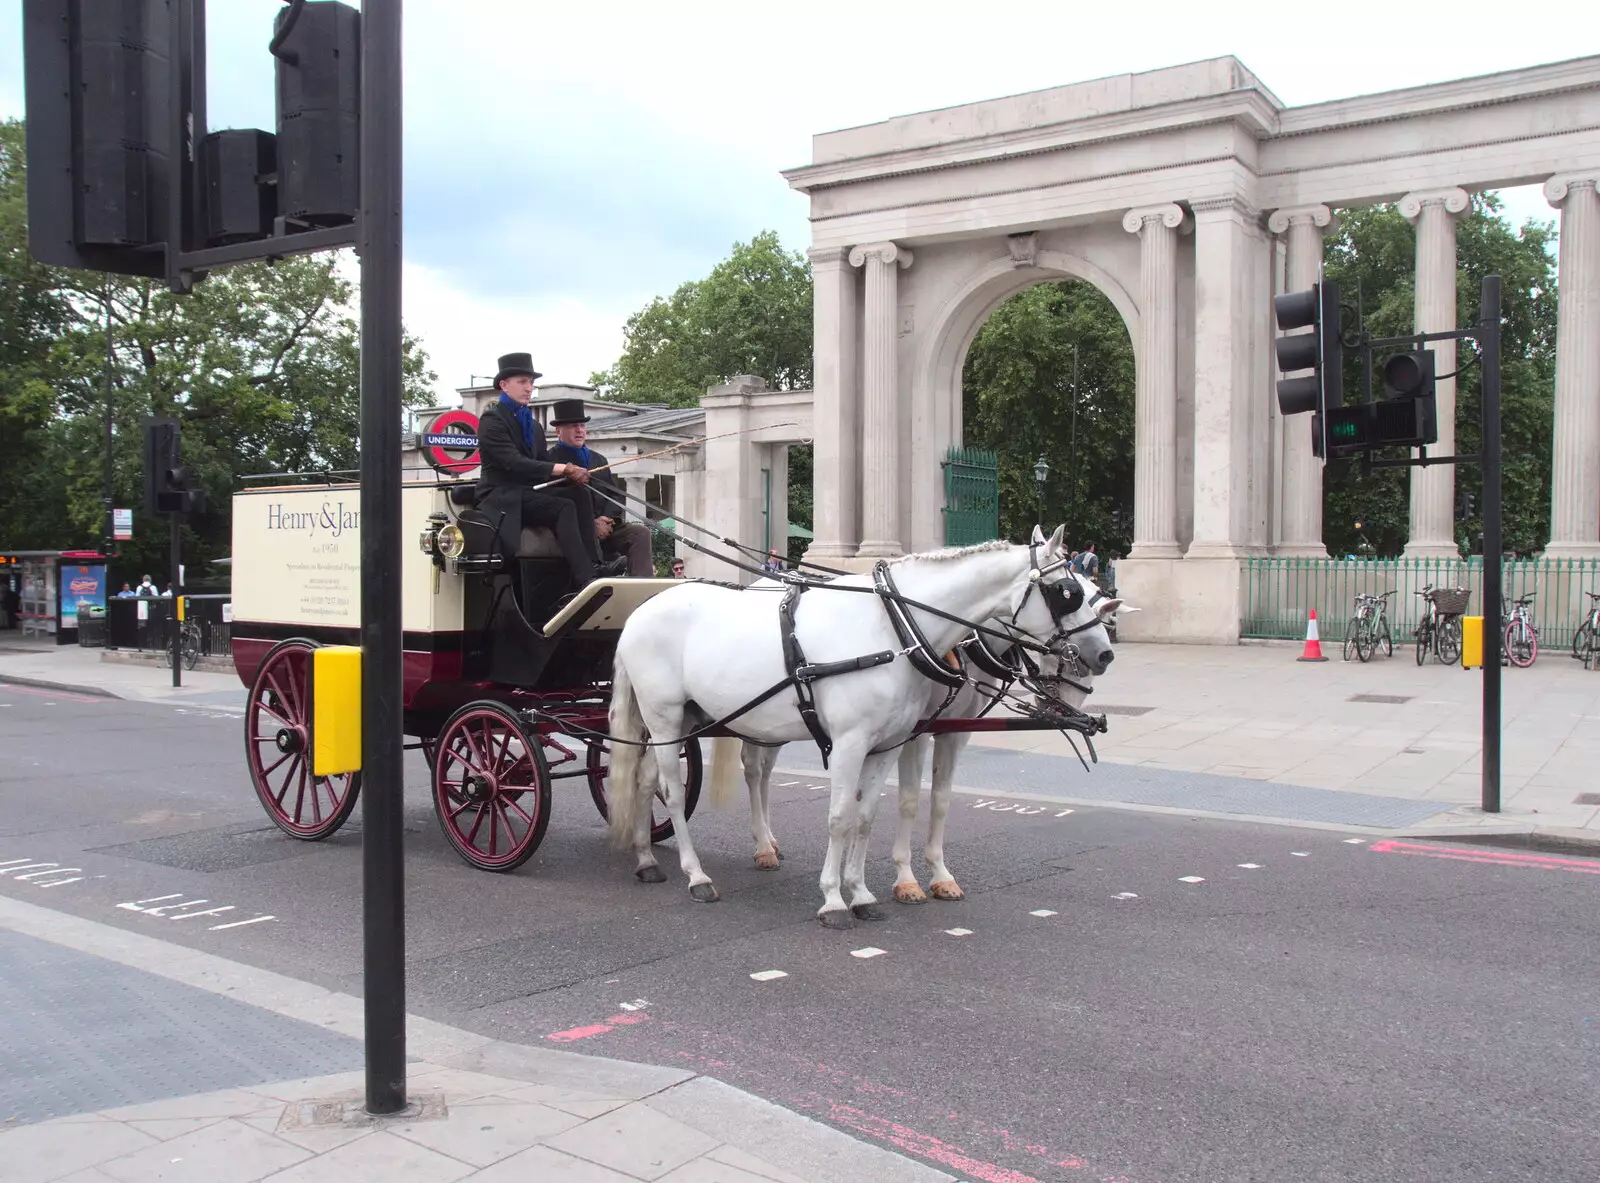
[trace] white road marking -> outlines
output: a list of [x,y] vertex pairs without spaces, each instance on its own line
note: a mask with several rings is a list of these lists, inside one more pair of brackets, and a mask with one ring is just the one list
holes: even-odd
[[31,862],[29,858],[13,859],[0,861],[0,868],[14,867]]
[[862,959],[870,958],[882,955],[887,952],[882,949],[868,946],[863,948],[851,951],[851,956]]
[[1366,840],[1358,838],[1345,839],[1343,844],[1365,844]]
[[261,915],[248,920],[238,921],[209,927],[211,931],[217,931],[245,926],[252,924],[277,919],[272,915]]
[[1237,864],[1239,869],[1262,869],[1262,865],[1253,863]]
[[1136,893],[1128,892],[1121,892],[1112,898],[1125,900],[1139,898]]
[[620,1008],[625,1011],[636,1011],[648,1008],[650,1004],[648,1000],[640,998],[627,1002],[623,1002],[619,1004]]
[[944,930],[947,935],[961,937],[972,934],[973,930],[965,928],[958,927],[953,929]]
[[81,873],[82,868],[74,867],[63,867],[56,866],[43,870],[32,871],[27,874],[17,874],[12,877],[17,881],[26,881],[38,878],[52,878],[65,874]]
[[770,981],[780,979],[788,976],[785,971],[773,969],[756,972],[749,975],[753,980],[760,982]]
[[172,920],[183,920],[191,918],[222,914],[228,911],[236,910],[234,905],[226,905],[194,912],[188,912],[181,914],[175,914],[165,918]]
[[35,886],[42,888],[51,888],[69,884],[81,881],[86,877],[82,876],[73,876],[65,879],[55,880],[48,882],[40,883]]
[[1294,851],[1290,852],[1293,857],[1309,857],[1311,852],[1302,851]]
[[59,868],[61,864],[53,862],[31,862],[27,860],[21,860],[20,865],[14,865],[0,871],[0,875],[14,875],[18,878],[24,878],[19,873],[23,871],[33,871],[37,870],[48,871]]
[[168,900],[178,899],[182,898],[183,893],[174,893],[174,894],[158,897],[153,897],[146,899],[119,903],[115,906],[121,909],[135,911],[145,911],[142,905]]
[[789,780],[791,781],[775,782],[781,787],[789,787],[801,783],[797,781]]
[[1184,883],[1195,884],[1201,883],[1205,881],[1204,877],[1194,876],[1189,876],[1180,877],[1179,881]]
[[1030,911],[1030,915],[1043,918],[1058,915],[1056,911],[1048,909],[1039,909]]

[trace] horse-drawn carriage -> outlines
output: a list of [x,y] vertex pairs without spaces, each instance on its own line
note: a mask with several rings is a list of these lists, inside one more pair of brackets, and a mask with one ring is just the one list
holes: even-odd
[[[418,542],[402,559],[404,730],[427,760],[434,806],[445,837],[466,861],[484,870],[509,871],[525,863],[545,836],[555,781],[582,780],[618,843],[636,849],[641,879],[659,878],[651,848],[685,825],[700,798],[703,764],[699,736],[741,739],[769,747],[805,737],[851,753],[842,779],[836,752],[834,805],[864,777],[878,785],[885,756],[918,735],[1040,728],[1103,731],[1106,723],[1060,701],[993,717],[940,718],[940,703],[924,708],[929,685],[943,687],[943,708],[982,671],[998,687],[979,716],[1030,666],[1026,651],[1081,663],[1083,645],[1097,654],[1084,673],[1102,672],[1111,655],[1103,627],[1118,604],[1066,570],[1059,535],[1023,548],[998,544],[911,558],[891,571],[834,580],[795,576],[757,592],[673,579],[601,579],[568,596],[568,568],[548,530],[525,528],[515,555],[505,555],[496,526],[479,509],[470,471],[460,461],[408,473],[400,510]],[[323,645],[359,642],[360,487],[323,478],[310,484],[257,486],[234,496],[233,655],[248,692],[245,727],[247,765],[258,797],[276,826],[297,839],[325,839],[346,822],[358,798],[359,773],[318,776],[313,765],[313,652]],[[672,714],[647,718],[661,675],[680,676],[678,657],[647,657],[664,635],[670,647],[726,651],[690,693],[682,682]],[[685,625],[650,604],[626,675],[618,649],[627,622],[661,593],[680,588],[670,599]],[[775,865],[765,814],[770,759],[745,762],[753,809]],[[684,832],[678,846],[696,899],[716,898]],[[1038,703],[1039,669],[1023,679]],[[811,588],[805,616],[796,621],[798,597]],[[936,758],[935,816],[943,831]],[[989,647],[997,640],[1013,655],[1003,660]],[[621,782],[608,784],[614,755]]]

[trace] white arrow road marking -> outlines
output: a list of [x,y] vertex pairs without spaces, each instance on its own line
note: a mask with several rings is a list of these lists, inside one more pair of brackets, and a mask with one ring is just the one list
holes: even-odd
[[119,903],[115,906],[121,909],[142,912],[147,910],[142,905],[168,900],[181,899],[184,893],[173,893],[173,894],[141,900]]
[[749,975],[753,980],[760,982],[770,981],[780,979],[788,976],[786,972],[781,970],[772,969],[756,972]]

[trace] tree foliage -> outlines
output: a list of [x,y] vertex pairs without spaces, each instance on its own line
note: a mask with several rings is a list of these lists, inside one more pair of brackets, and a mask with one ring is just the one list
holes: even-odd
[[661,402],[676,406],[696,406],[708,387],[742,374],[760,375],[774,390],[807,388],[812,382],[812,282],[809,262],[802,254],[784,250],[775,231],[764,231],[745,243],[735,243],[730,256],[716,265],[705,279],[683,283],[669,298],[657,298],[626,321],[624,353],[611,368],[590,376],[604,397],[626,402]]
[[[0,428],[0,542],[9,547],[51,549],[99,545],[104,529],[106,315],[109,308],[114,504],[135,507],[135,541],[123,544],[118,580],[165,570],[166,529],[141,513],[143,419],[151,415],[173,416],[180,422],[184,463],[196,469],[210,505],[186,531],[185,556],[192,573],[229,550],[232,496],[244,474],[354,467],[359,461],[359,336],[353,287],[338,256],[325,255],[246,265],[215,273],[188,295],[176,296],[154,282],[39,266],[27,253],[22,123],[0,123]],[[406,338],[403,399],[409,406],[428,403],[432,376],[420,346]]]
[[[1131,539],[1134,457],[1133,439],[1134,353],[1125,323],[1112,304],[1089,283],[1069,281],[1039,285],[1016,295],[993,311],[968,351],[963,377],[964,443],[998,452],[1002,534],[1015,540],[1025,538],[1035,522],[1066,523],[1068,544],[1076,548],[1094,540],[1100,553],[1126,553]],[[1034,465],[1042,455],[1050,467],[1041,512]]]
[[[1502,434],[1504,461],[1504,533],[1506,549],[1530,554],[1548,541],[1549,522],[1556,311],[1552,224],[1533,220],[1516,230],[1506,221],[1494,194],[1475,195],[1472,208],[1457,221],[1457,325],[1468,326],[1478,321],[1481,279],[1499,274],[1503,282]],[[1361,298],[1365,331],[1373,337],[1396,337],[1413,332],[1415,231],[1394,205],[1341,209],[1339,232],[1326,244],[1325,265],[1328,277],[1339,282],[1346,302]],[[1325,468],[1324,538],[1332,554],[1359,553],[1368,544],[1378,555],[1397,555],[1407,542],[1409,526],[1409,469],[1379,469],[1364,477],[1357,462],[1335,462]],[[1458,346],[1458,364],[1464,366],[1457,383],[1456,452],[1477,453],[1481,438],[1481,373],[1473,362],[1476,347],[1465,341]],[[1470,519],[1457,520],[1457,540],[1469,551],[1476,549],[1481,535],[1481,496]],[[1361,376],[1358,352],[1345,350],[1344,383],[1347,401],[1360,399]],[[1477,467],[1458,466],[1455,487],[1477,493],[1482,483]]]

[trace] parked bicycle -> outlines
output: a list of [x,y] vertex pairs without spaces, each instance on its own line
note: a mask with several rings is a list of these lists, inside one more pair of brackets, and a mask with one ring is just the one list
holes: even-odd
[[1538,630],[1532,618],[1531,603],[1535,596],[1531,593],[1515,600],[1508,614],[1503,612],[1504,642],[1503,656],[1510,664],[1519,668],[1529,668],[1538,656]]
[[1586,617],[1576,630],[1572,643],[1572,657],[1583,661],[1585,669],[1589,669],[1600,656],[1597,639],[1600,635],[1600,593],[1586,592],[1591,604]]
[[1461,656],[1462,625],[1461,620],[1468,607],[1470,592],[1463,588],[1436,588],[1429,584],[1422,591],[1413,593],[1423,599],[1427,606],[1414,634],[1416,664],[1422,666],[1430,652],[1444,664],[1455,664]]
[[[180,650],[185,669],[192,671],[197,667],[202,648],[202,639],[199,625],[192,621],[184,621],[180,627]],[[167,650],[167,664],[170,669],[172,665],[172,650],[170,645]]]
[[1343,652],[1344,660],[1350,660],[1352,651],[1363,664],[1382,646],[1385,657],[1393,655],[1393,641],[1386,612],[1388,597],[1396,595],[1396,591],[1392,589],[1379,595],[1360,593],[1355,598],[1355,614],[1347,624]]

